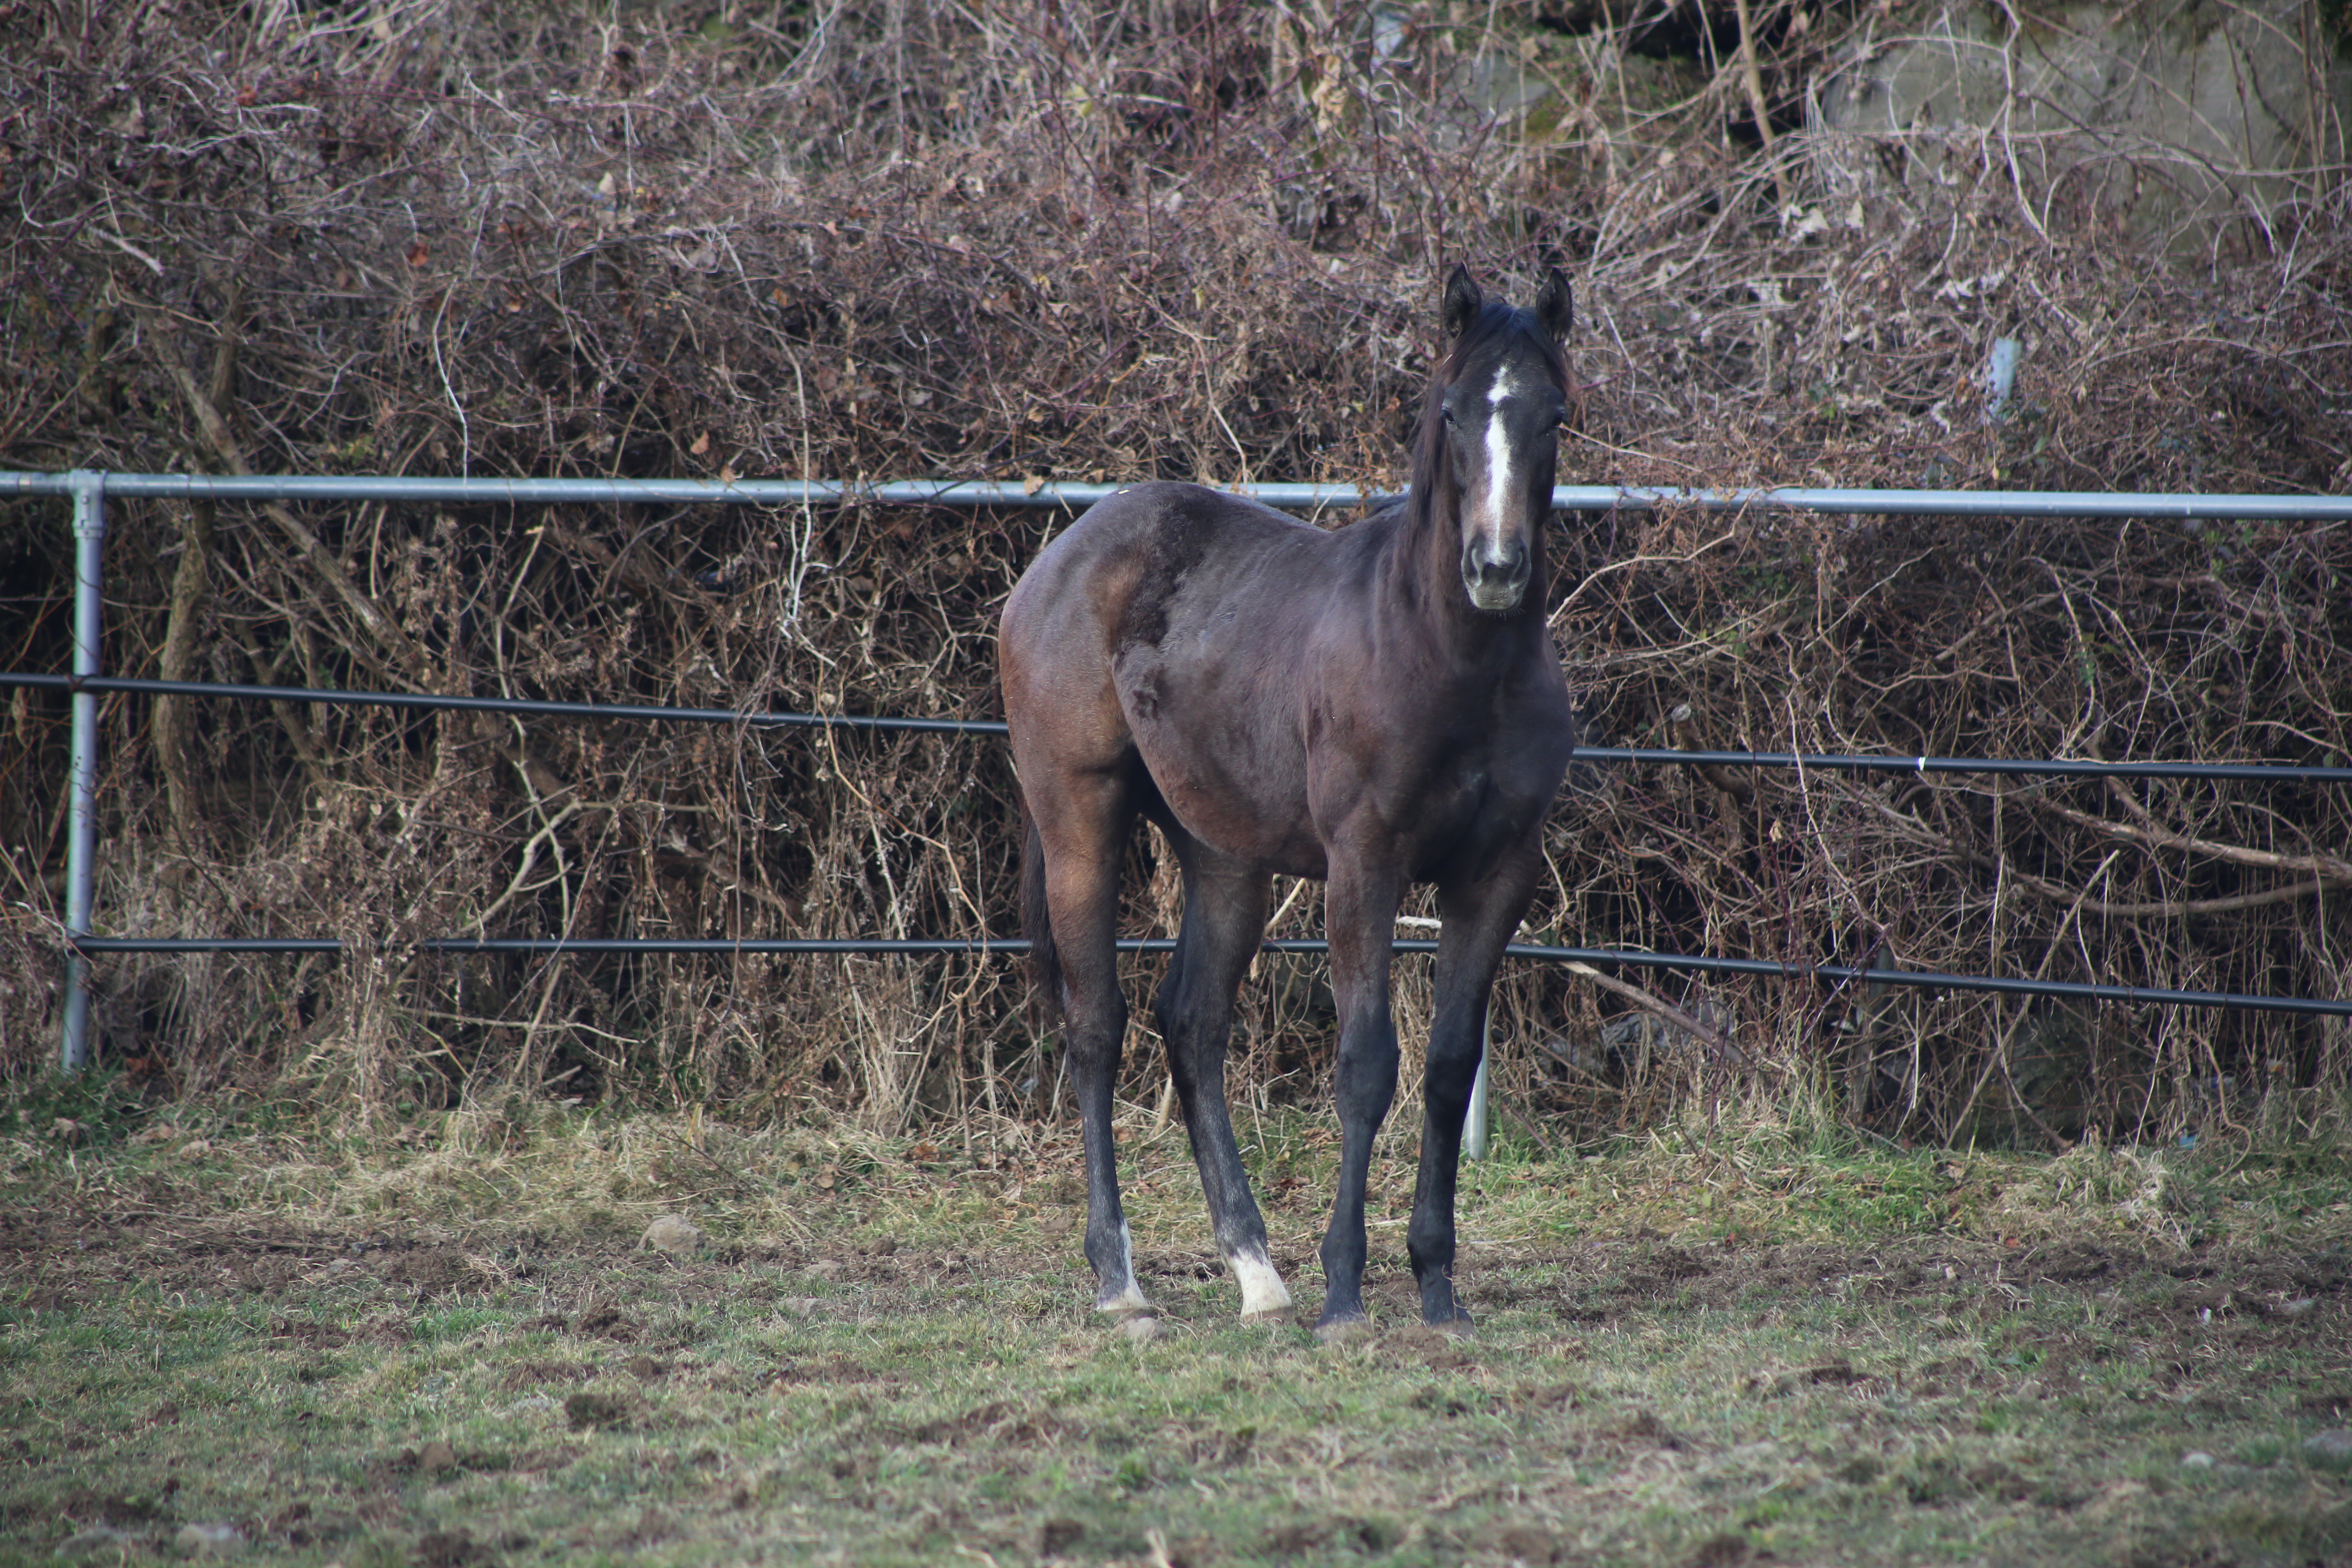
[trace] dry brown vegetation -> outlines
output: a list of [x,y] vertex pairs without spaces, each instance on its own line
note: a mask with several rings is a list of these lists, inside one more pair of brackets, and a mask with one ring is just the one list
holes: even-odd
[[[1456,257],[1517,292],[1548,262],[1570,268],[1585,321],[1571,359],[1590,388],[1563,479],[2108,489],[2340,490],[2352,475],[2352,231],[2332,168],[2269,216],[2173,237],[2124,234],[2083,188],[2026,189],[1997,136],[1758,137],[1754,102],[1790,122],[1851,25],[1759,4],[1752,90],[1730,11],[1681,7],[1685,33],[1633,39],[1601,15],[1409,7],[1392,34],[1362,8],[1153,0],[1112,8],[850,4],[573,15],[433,0],[362,9],[182,4],[0,7],[0,247],[13,376],[0,385],[0,463],[11,468],[496,474],[1394,480],[1432,344],[1435,278]],[[505,1084],[779,1112],[814,1102],[899,1127],[929,1116],[1036,1113],[1054,1064],[1029,1036],[1010,966],[963,961],[439,961],[402,945],[428,935],[1009,934],[1011,779],[992,744],[112,700],[106,705],[101,930],[342,935],[366,960],[112,959],[99,967],[104,1059],[163,1090],[289,1085],[372,1111]],[[2341,527],[1625,514],[1561,518],[1556,626],[1599,741],[1808,750],[2341,763],[2351,754],[2352,540]],[[1054,519],[892,510],[206,508],[117,502],[109,559],[109,668],[117,673],[607,700],[992,716],[992,610]],[[2345,995],[2352,808],[2344,790],[1610,772],[1587,772],[1558,816],[1535,939],[2308,995]],[[1633,1123],[1696,1084],[1830,1105],[1891,1134],[2061,1136],[2314,1114],[2345,1086],[2352,1036],[2316,1022],[2183,1010],[2070,1013],[1950,996],[1834,997],[1809,984],[1649,985],[1730,1026],[1729,1054],[1603,1044],[1622,1000],[1567,972],[1517,970],[1497,1014],[1507,1102],[1555,1134]],[[16,1075],[54,1048],[64,704],[17,695],[0,752],[0,1043]],[[9,668],[64,668],[71,555],[56,502],[0,508],[0,623]],[[1252,992],[1235,1080],[1255,1095],[1311,1092],[1329,1049],[1313,966],[1270,959]],[[1526,115],[1479,109],[1496,57],[1560,89]],[[1988,421],[1980,372],[1997,335],[2025,345],[2017,397]],[[1172,888],[1144,848],[1129,930],[1169,930]],[[1311,889],[1284,902],[1281,935],[1318,931]]]

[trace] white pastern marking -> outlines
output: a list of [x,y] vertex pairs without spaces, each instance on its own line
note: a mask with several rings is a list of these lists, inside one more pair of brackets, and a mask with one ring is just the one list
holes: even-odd
[[1110,1313],[1147,1312],[1153,1309],[1135,1281],[1132,1256],[1131,1234],[1128,1224],[1123,1218],[1120,1223],[1119,1238],[1122,1269],[1126,1281],[1124,1289],[1115,1296],[1097,1299],[1097,1310]]
[[1243,1292],[1242,1317],[1246,1320],[1286,1313],[1291,1306],[1291,1297],[1272,1263],[1263,1251],[1253,1247],[1238,1250],[1228,1258]]

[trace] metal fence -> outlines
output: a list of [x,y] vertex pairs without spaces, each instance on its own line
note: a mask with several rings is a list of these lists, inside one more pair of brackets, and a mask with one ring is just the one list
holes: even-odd
[[[72,707],[65,942],[69,970],[59,1060],[68,1073],[87,1065],[90,955],[129,952],[341,952],[338,939],[100,937],[92,934],[98,696],[102,693],[161,694],[597,719],[988,735],[1004,733],[1002,721],[918,717],[830,715],[150,680],[100,675],[100,589],[107,497],[201,500],[367,500],[460,504],[737,504],[773,508],[848,504],[1083,510],[1118,486],[931,481],[529,479],[114,474],[83,470],[68,473],[0,472],[0,495],[70,497],[77,549],[73,673],[0,672],[0,686],[68,690]],[[1715,511],[1790,510],[1843,513],[2352,521],[2352,497],[1785,489],[1723,490],[1561,485],[1553,493],[1556,510],[1633,510],[1687,507]],[[1512,944],[1513,958],[2136,1004],[2233,1008],[2352,1017],[2352,999],[2280,997],[1642,952]],[[2255,783],[2352,783],[2352,767],[1680,751],[1643,748],[1579,748],[1579,760],[1640,763],[1749,765],[1847,772],[2215,779]],[[1025,942],[986,939],[934,940],[445,938],[420,944],[447,953],[821,953],[984,954],[1025,952]],[[1393,495],[1349,486],[1265,484],[1234,488],[1272,506],[1308,510],[1381,503]],[[1322,942],[1268,941],[1267,952],[1321,952]],[[1172,941],[1122,941],[1122,952],[1168,952]],[[1398,940],[1398,952],[1433,952],[1433,941]]]

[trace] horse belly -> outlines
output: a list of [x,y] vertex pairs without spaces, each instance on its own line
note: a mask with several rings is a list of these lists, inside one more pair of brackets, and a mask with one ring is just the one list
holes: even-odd
[[1305,658],[1303,606],[1328,579],[1331,536],[1235,498],[1189,485],[1153,485],[1124,494],[1112,520],[1137,574],[1110,617],[1111,680],[1129,731],[1171,815],[1187,832],[1225,855],[1271,871],[1320,877],[1324,862],[1307,806],[1305,746],[1297,720],[1299,668]]
[[1119,694],[1136,746],[1171,816],[1189,833],[1220,852],[1265,870],[1317,879],[1326,874],[1322,847],[1312,832],[1305,793],[1303,756],[1278,735],[1263,734],[1264,708],[1217,689],[1217,681],[1180,696],[1171,690],[1166,669],[1119,670]]

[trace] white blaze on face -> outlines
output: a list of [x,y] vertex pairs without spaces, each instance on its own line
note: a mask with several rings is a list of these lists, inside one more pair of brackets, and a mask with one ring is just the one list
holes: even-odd
[[1486,395],[1490,407],[1486,435],[1488,472],[1487,507],[1482,528],[1484,553],[1489,561],[1501,558],[1504,549],[1502,533],[1510,489],[1516,479],[1516,458],[1503,412],[1503,405],[1519,390],[1516,382],[1507,370],[1495,378]]
[[1253,1247],[1236,1250],[1228,1258],[1243,1293],[1241,1316],[1244,1321],[1286,1315],[1291,1304],[1291,1297],[1274,1266],[1264,1251]]

